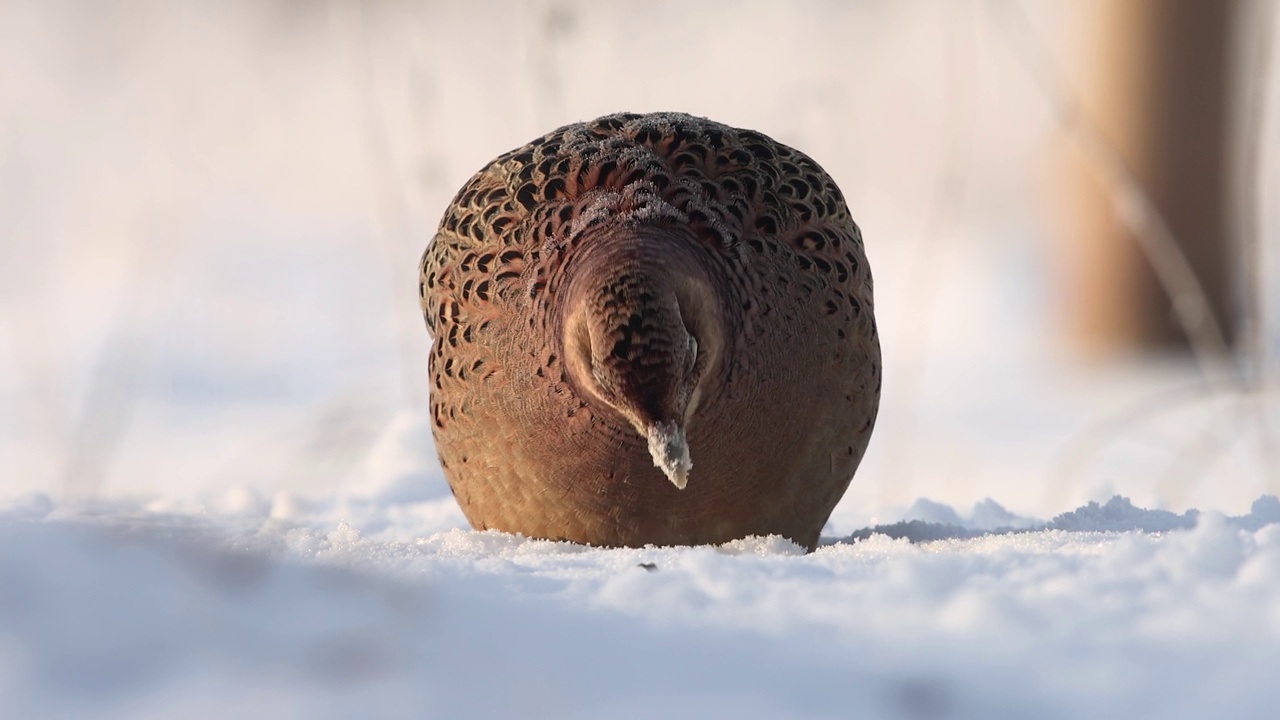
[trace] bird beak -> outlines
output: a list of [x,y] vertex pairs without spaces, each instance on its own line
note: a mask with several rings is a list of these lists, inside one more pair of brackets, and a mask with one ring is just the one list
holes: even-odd
[[651,424],[646,432],[648,447],[656,467],[662,470],[676,488],[683,490],[686,486],[692,465],[684,428],[674,421]]

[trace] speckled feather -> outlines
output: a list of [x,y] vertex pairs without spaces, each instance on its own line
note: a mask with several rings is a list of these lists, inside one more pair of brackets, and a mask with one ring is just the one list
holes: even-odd
[[[433,341],[430,363],[432,428],[445,475],[473,526],[604,545],[682,544],[726,541],[743,535],[777,533],[811,547],[862,458],[874,424],[880,391],[880,354],[873,312],[872,282],[860,232],[833,180],[812,159],[761,134],[682,114],[617,114],[561,128],[495,159],[468,181],[450,204],[421,262],[420,301]],[[567,283],[579,257],[606,232],[647,227],[682,228],[669,242],[692,244],[677,250],[696,258],[713,282],[723,324],[724,348],[712,396],[703,398],[688,426],[694,469],[684,492],[663,481],[635,429],[569,381],[562,330]],[[618,361],[643,374],[651,344],[629,342],[646,327],[630,327]],[[642,298],[645,287],[612,289]]]

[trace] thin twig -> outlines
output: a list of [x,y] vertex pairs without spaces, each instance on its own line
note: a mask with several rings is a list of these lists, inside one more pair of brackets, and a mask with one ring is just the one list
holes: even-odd
[[560,0],[543,0],[539,2],[526,4],[525,8],[531,17],[527,23],[526,50],[526,69],[529,75],[531,91],[530,100],[535,124],[540,128],[552,124],[564,105],[564,86],[557,61],[557,45],[568,37],[575,25],[576,17],[573,10]]
[[1246,26],[1253,29],[1253,39],[1245,45],[1251,53],[1247,61],[1248,85],[1244,114],[1245,124],[1239,165],[1241,169],[1240,189],[1237,193],[1244,286],[1244,344],[1250,371],[1246,380],[1251,397],[1249,404],[1258,432],[1258,450],[1261,456],[1265,485],[1270,492],[1280,494],[1280,476],[1270,469],[1280,467],[1280,454],[1275,445],[1275,436],[1264,402],[1269,388],[1269,360],[1267,348],[1267,263],[1260,215],[1272,206],[1268,184],[1264,178],[1263,152],[1269,145],[1263,140],[1271,119],[1279,112],[1277,93],[1270,83],[1276,15],[1273,1],[1256,3],[1255,15]]
[[[970,178],[972,137],[975,123],[971,84],[965,83],[976,76],[974,22],[968,24],[969,33],[949,32],[943,70],[948,122],[943,123],[945,149],[940,169],[936,177],[928,217],[914,245],[904,283],[902,308],[908,313],[899,351],[902,357],[896,372],[895,404],[903,413],[897,423],[891,466],[896,470],[889,478],[889,487],[881,488],[882,504],[891,505],[909,498],[914,477],[920,397],[927,359],[924,352],[932,329],[939,287],[938,273],[941,266],[937,242],[942,230],[960,210]],[[952,3],[945,6],[957,15],[972,21],[977,16],[971,3]],[[946,27],[960,27],[953,17],[942,17]]]
[[1236,444],[1244,438],[1234,431],[1232,419],[1241,414],[1237,397],[1228,397],[1226,407],[1215,413],[1206,421],[1190,442],[1183,443],[1170,461],[1157,486],[1157,495],[1169,506],[1176,507],[1184,504],[1197,476],[1201,476]]
[[187,237],[167,215],[165,220],[156,223],[132,242],[119,297],[111,315],[111,327],[103,346],[94,361],[86,387],[77,400],[67,443],[62,476],[62,493],[68,498],[82,501],[94,499],[101,493],[112,466],[127,439],[146,386],[148,371],[154,359],[156,340],[156,310],[165,306],[178,273],[173,270],[179,254],[185,250]]
[[398,361],[404,401],[411,407],[424,407],[426,400],[425,370],[416,355],[411,333],[422,330],[413,297],[404,281],[415,253],[410,246],[417,233],[404,186],[401,180],[385,111],[377,96],[376,85],[377,75],[367,29],[368,21],[364,2],[358,2],[345,20],[338,14],[342,7],[336,2],[330,7],[337,21],[349,30],[361,122],[377,201],[376,207],[382,229],[380,233],[387,261],[392,300],[392,314],[397,332],[399,355]]
[[1235,388],[1235,384],[1198,380],[1192,383],[1173,387],[1144,396],[1114,412],[1095,420],[1073,436],[1062,450],[1058,461],[1054,463],[1056,478],[1045,487],[1044,506],[1049,507],[1062,507],[1065,493],[1106,448],[1113,443],[1117,437],[1156,416]]

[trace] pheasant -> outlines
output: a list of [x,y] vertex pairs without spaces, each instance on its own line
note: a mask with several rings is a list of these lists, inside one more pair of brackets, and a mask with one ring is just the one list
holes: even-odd
[[869,270],[861,233],[833,179],[808,156],[758,133],[679,113],[621,113],[563,127],[496,158],[471,178],[448,206],[420,265],[420,301],[433,342],[429,361],[432,429],[441,466],[459,504],[473,527],[602,546],[717,544],[750,535],[781,535],[811,550],[862,459],[874,426],[881,388],[881,361]]

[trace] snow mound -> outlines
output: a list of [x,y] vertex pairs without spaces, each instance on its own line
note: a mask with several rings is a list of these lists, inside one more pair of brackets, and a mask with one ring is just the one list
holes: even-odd
[[[917,500],[907,512],[904,521],[861,529],[844,538],[824,538],[824,545],[864,540],[876,534],[918,542],[958,539],[1032,531],[1059,530],[1074,532],[1121,532],[1130,531],[1154,533],[1195,528],[1201,513],[1193,508],[1179,515],[1165,510],[1138,508],[1126,497],[1114,496],[1103,505],[1093,501],[1070,512],[1062,513],[1046,524],[1011,514],[993,500],[987,499],[977,505],[972,515],[966,520],[950,506],[925,499]],[[1238,516],[1225,516],[1224,521],[1232,526],[1249,530],[1256,530],[1270,524],[1280,523],[1280,499],[1269,495],[1253,501],[1249,514]]]

